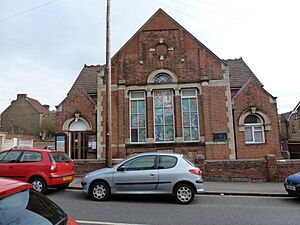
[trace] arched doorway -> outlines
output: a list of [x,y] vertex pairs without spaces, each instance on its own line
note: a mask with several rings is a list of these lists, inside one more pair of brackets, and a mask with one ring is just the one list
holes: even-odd
[[72,159],[95,159],[96,157],[96,133],[92,131],[92,128],[89,122],[78,114],[76,114],[71,118],[65,121],[64,126],[64,127],[68,132],[68,138],[69,142],[68,146],[67,151],[69,155]]

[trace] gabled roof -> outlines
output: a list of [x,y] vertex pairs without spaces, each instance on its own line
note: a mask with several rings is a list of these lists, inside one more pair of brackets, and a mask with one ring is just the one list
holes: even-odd
[[32,98],[26,97],[26,101],[30,103],[39,113],[48,114],[49,114],[49,110],[45,107],[37,100]]
[[[147,22],[130,38],[120,49],[112,58],[113,59],[131,42],[134,38],[150,24],[155,18],[159,16],[163,16],[166,18],[177,27],[182,30],[184,31],[193,39],[200,45],[216,58],[220,63],[224,63],[225,62],[221,59],[208,48],[195,37],[188,31],[170,16],[163,10],[160,7]],[[163,29],[164,28],[160,29],[163,30]],[[174,29],[173,27],[172,29]]]
[[97,94],[97,71],[101,69],[104,66],[98,65],[91,65],[89,66],[85,64],[79,75],[72,86],[68,94],[69,95],[75,90],[78,88],[81,88],[85,93],[90,94]]
[[246,80],[246,82],[238,91],[233,97],[233,100],[238,97],[242,92],[243,94],[244,89],[251,83],[255,84],[256,85],[265,93],[270,97],[274,99],[274,101],[277,97],[272,96],[271,94],[264,89],[262,85],[258,85],[254,80],[250,78],[250,80],[249,78],[247,82]]
[[240,88],[250,79],[255,83],[261,87],[263,87],[263,85],[258,79],[248,66],[242,58],[237,59],[228,59],[223,61],[229,66],[230,84],[231,88]]
[[291,111],[287,119],[288,121],[290,119],[292,115],[296,113],[299,109],[300,105],[300,103],[299,101],[295,108]]

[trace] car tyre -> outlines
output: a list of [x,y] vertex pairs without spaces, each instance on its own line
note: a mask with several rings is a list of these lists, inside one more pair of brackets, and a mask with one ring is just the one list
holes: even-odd
[[174,189],[174,190],[173,194],[175,199],[177,203],[182,204],[189,204],[193,201],[195,193],[193,187],[189,184],[184,183],[177,185]]
[[110,189],[108,185],[104,182],[96,182],[91,186],[90,191],[89,193],[93,200],[99,201],[103,201],[107,200],[110,196]]
[[45,181],[43,181],[45,180],[39,177],[35,177],[31,179],[30,182],[33,185],[33,189],[37,191],[38,192],[42,193],[46,193],[47,189],[47,185]]

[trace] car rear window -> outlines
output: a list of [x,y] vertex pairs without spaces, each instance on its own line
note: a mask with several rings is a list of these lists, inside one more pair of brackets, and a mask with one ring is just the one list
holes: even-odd
[[1,200],[0,201],[0,224],[28,225],[65,225],[67,224],[67,216],[60,207],[42,195],[32,190],[27,190],[9,196]]
[[159,159],[159,163],[158,168],[161,169],[166,169],[171,168],[175,166],[177,162],[177,158],[173,156],[160,156]]
[[184,160],[189,164],[194,167],[198,167],[196,164],[187,159],[188,158],[183,157]]
[[49,153],[49,155],[52,163],[53,162],[70,162],[72,161],[65,153],[61,152],[53,152]]

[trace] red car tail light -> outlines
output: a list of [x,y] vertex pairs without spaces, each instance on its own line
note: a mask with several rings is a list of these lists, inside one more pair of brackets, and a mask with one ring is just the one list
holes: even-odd
[[56,164],[52,164],[50,167],[50,172],[52,173],[57,172],[57,168]]
[[190,169],[189,172],[196,175],[201,176],[202,175],[202,171],[199,169],[195,169],[197,168],[193,169]]

